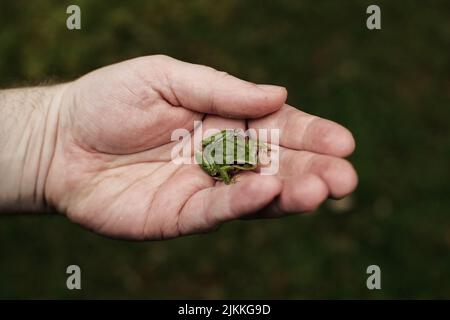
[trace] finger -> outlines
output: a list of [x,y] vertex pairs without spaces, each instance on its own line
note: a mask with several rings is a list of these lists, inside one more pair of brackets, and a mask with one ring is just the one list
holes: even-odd
[[299,150],[305,150],[318,153],[342,157],[350,155],[354,150],[355,146],[355,142],[350,131],[335,122],[317,117],[298,110],[288,105],[284,105],[280,110],[263,118],[249,121],[249,127],[256,129],[280,129],[280,145],[284,147]]
[[202,124],[202,134],[203,134],[202,138],[206,138],[211,135],[226,129],[241,129],[245,130],[246,125],[245,120],[225,118],[219,116],[213,115],[207,115],[204,120]]
[[161,83],[158,91],[169,101],[174,105],[180,105],[189,109],[200,112],[220,115],[225,117],[242,118],[249,118],[260,117],[275,111],[279,109],[285,102],[287,95],[286,89],[282,87],[269,85],[257,85],[234,77],[224,72],[220,72],[210,67],[183,62],[169,57],[162,57],[158,56],[161,61],[158,63],[162,64],[165,81]]
[[196,232],[206,231],[216,227],[224,222],[244,217],[261,209],[268,205],[281,192],[282,186],[281,180],[274,176],[263,176],[253,173],[248,173],[239,177],[239,182],[229,185],[220,185],[210,188],[203,189],[190,198],[184,206],[180,216],[180,229]]
[[358,181],[357,175],[352,165],[345,159],[303,151],[297,151],[281,148],[280,159],[279,176],[288,179],[297,179],[297,177],[307,174],[311,174],[316,175],[322,179],[327,185],[331,197],[336,198],[341,198],[354,191],[357,185]]
[[148,213],[144,226],[144,238],[151,239],[150,235],[158,235],[161,239],[172,238],[189,232],[182,230],[180,226],[181,217],[180,213],[186,202],[195,194],[200,190],[212,187],[215,181],[205,173],[197,166],[179,166],[177,171],[172,171],[164,183],[158,186],[158,190],[153,197],[147,211]]
[[300,213],[311,212],[317,209],[322,202],[328,198],[328,187],[322,179],[316,175],[310,174],[305,174],[303,175],[299,175],[294,178],[283,180],[283,189],[279,196],[270,205],[249,218],[276,218],[295,213]]
[[284,212],[292,213],[296,212],[297,213],[314,211],[325,199],[327,199],[329,190],[327,185],[319,176],[312,174],[297,175],[295,178],[288,179],[283,182],[283,189],[277,202],[278,207]]

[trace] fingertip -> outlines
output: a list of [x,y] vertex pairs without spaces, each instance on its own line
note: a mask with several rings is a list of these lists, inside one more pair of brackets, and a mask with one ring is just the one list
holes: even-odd
[[258,84],[257,86],[261,91],[262,93],[260,101],[255,101],[254,106],[260,111],[255,113],[254,117],[260,117],[267,114],[274,112],[278,110],[285,104],[287,97],[288,92],[286,88],[281,86],[262,84]]
[[343,136],[339,140],[337,144],[337,149],[341,157],[345,157],[349,156],[354,152],[356,144],[355,140],[352,133],[347,129],[346,128],[341,126],[341,136]]
[[340,194],[337,194],[337,198],[342,198],[354,192],[358,185],[358,176],[353,166],[350,162],[346,161],[347,165],[347,169],[344,174],[343,180],[342,189]]
[[275,97],[283,103],[286,101],[287,97],[287,90],[285,87],[276,85],[262,84],[257,84],[258,88],[262,89],[265,93],[271,96]]
[[266,176],[255,174],[248,178],[244,190],[247,194],[248,192],[248,196],[258,196],[259,194],[274,195],[278,194],[282,190],[282,185],[281,180],[274,176]]
[[319,119],[308,133],[309,137],[309,141],[308,147],[310,150],[339,157],[346,157],[352,154],[355,148],[355,141],[351,132],[346,128],[339,124],[329,120],[323,119]]
[[331,196],[336,199],[342,198],[351,193],[356,189],[358,182],[358,177],[356,171],[351,163],[346,160],[342,159],[336,159],[333,165],[331,166],[323,173],[325,180],[327,180],[329,185]]
[[306,182],[301,186],[299,191],[304,198],[303,202],[304,206],[303,209],[307,212],[316,210],[322,202],[326,200],[329,194],[328,188],[325,182],[319,177],[315,175],[309,175],[305,178]]
[[259,210],[268,205],[275,197],[279,195],[282,189],[282,183],[280,179],[274,176],[264,176],[257,174],[250,175],[246,175],[245,178],[233,185],[235,192],[235,208],[239,216],[242,216]]
[[290,179],[286,181],[285,188],[280,198],[280,205],[281,209],[287,212],[310,212],[316,210],[319,205],[328,197],[329,190],[327,185],[321,178],[316,175],[311,174],[307,174],[294,179]]
[[285,103],[287,96],[287,90],[283,87],[272,85],[255,84],[239,80],[247,86],[240,91],[240,97],[236,95],[234,99],[239,99],[236,103],[229,107],[233,109],[233,113],[231,116],[242,118],[247,118],[254,119],[262,117],[272,113],[280,109]]

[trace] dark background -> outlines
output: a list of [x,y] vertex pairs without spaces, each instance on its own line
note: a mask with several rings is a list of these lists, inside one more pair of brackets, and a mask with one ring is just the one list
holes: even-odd
[[[228,223],[215,233],[161,242],[134,243],[107,239],[93,234],[59,216],[0,216],[0,298],[381,298],[450,298],[450,201],[449,197],[450,131],[450,1],[311,1],[290,0],[274,1],[238,0],[210,1],[204,0],[86,1],[0,1],[0,87],[42,84],[70,80],[101,66],[141,55],[162,53],[187,61],[209,65],[254,82],[279,84],[289,88],[289,103],[307,112],[337,121],[351,129],[357,142],[357,150],[351,158],[360,176],[359,188],[351,198],[327,203],[314,214],[279,219]],[[82,291],[66,290],[66,266],[77,263],[82,269]],[[68,4],[79,4],[82,11],[82,31],[69,31],[65,26]],[[366,7],[377,3],[382,9],[382,30],[371,31],[366,28]],[[380,265],[382,273],[382,290],[369,291],[366,287],[366,267],[372,264]]]

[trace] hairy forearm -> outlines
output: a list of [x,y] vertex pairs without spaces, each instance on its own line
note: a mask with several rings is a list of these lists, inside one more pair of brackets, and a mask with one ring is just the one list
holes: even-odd
[[65,85],[58,85],[49,87],[40,87],[0,90],[0,200],[0,213],[23,212],[35,212],[48,210],[45,199],[45,187],[47,175],[54,151],[58,124],[59,103]]

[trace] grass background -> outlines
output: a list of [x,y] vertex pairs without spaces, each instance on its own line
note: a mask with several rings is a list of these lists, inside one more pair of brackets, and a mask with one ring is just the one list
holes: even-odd
[[[449,194],[450,124],[450,3],[446,1],[375,1],[382,9],[382,30],[370,31],[365,27],[366,9],[373,1],[323,1],[285,0],[277,1],[235,0],[213,1],[202,0],[100,1],[18,1],[0,2],[0,87],[7,87],[70,80],[98,67],[140,55],[162,53],[187,61],[209,65],[251,81],[284,85],[289,89],[289,103],[305,111],[340,122],[352,130],[357,142],[357,151],[351,158],[359,174],[360,185],[344,210],[337,210],[342,203],[324,205],[315,214],[282,219],[228,223],[215,233],[161,242],[133,243],[99,237],[57,216],[0,216],[0,298],[450,298],[450,203]],[[82,291],[70,291],[65,288],[66,266],[77,263],[82,269]],[[78,4],[82,11],[82,31],[70,31],[65,28],[66,9],[69,4]],[[380,265],[382,272],[382,290],[369,291],[366,287],[366,267],[371,264]]]

